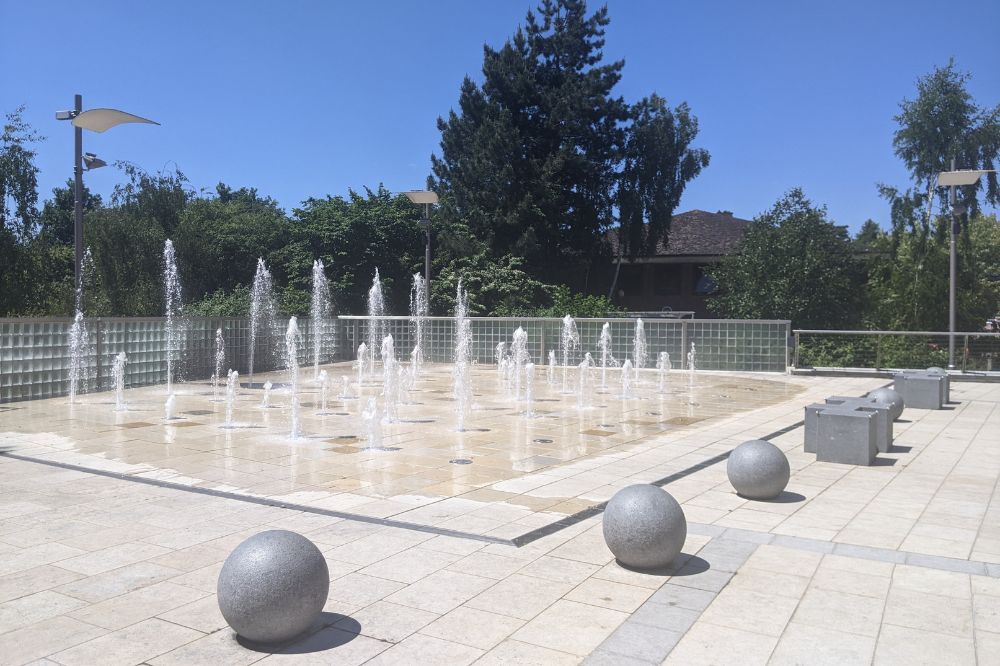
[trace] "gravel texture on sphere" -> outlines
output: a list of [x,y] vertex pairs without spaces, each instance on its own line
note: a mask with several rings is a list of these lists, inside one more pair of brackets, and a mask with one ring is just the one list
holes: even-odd
[[302,535],[287,530],[272,530],[259,533],[243,541],[227,558],[220,573],[217,588],[218,603],[224,619],[242,638],[259,643],[274,643],[291,639],[309,629],[321,612],[326,602],[329,589],[329,571],[324,556],[312,542]]
[[790,477],[790,467],[784,452],[770,442],[758,439],[745,442],[736,447],[730,454],[727,463],[727,474],[730,482],[740,496],[755,500],[768,500],[777,497],[786,487]]
[[680,552],[686,540],[687,528],[686,518],[680,505],[669,493],[659,487],[647,484],[636,484],[619,490],[609,501],[603,515],[603,532],[606,543],[620,564],[637,569],[654,569],[667,566]]
[[867,396],[874,400],[876,404],[888,406],[893,421],[899,419],[903,411],[904,405],[902,396],[894,388],[888,387],[883,387],[870,392]]

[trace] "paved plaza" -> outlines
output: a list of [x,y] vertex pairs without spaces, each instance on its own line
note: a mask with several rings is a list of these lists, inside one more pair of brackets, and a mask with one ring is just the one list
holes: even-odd
[[[127,411],[115,411],[114,393],[0,404],[0,663],[117,664],[335,663],[340,664],[1000,664],[1000,384],[952,382],[952,402],[941,411],[906,409],[895,427],[894,448],[869,468],[818,462],[802,450],[802,407],[832,395],[860,395],[886,384],[886,379],[801,377],[770,374],[673,372],[662,393],[654,373],[644,378],[636,399],[623,400],[614,377],[579,407],[571,369],[564,393],[560,367],[550,385],[542,371],[536,376],[533,418],[508,397],[495,369],[478,367],[467,432],[456,432],[448,366],[429,366],[373,451],[360,412],[380,387],[373,379],[342,400],[337,380],[324,409],[310,369],[303,369],[302,437],[291,440],[287,389],[276,386],[266,409],[259,389],[240,390],[228,429],[223,394],[202,381],[176,385],[175,419],[164,420],[165,386],[126,390]],[[311,633],[289,644],[264,649],[239,643],[217,609],[216,584],[223,560],[245,538],[267,529],[293,529],[316,543],[327,558],[331,581],[327,607]],[[683,506],[690,531],[682,554],[668,570],[642,573],[620,567],[603,543],[601,507],[617,490],[634,483],[662,484]],[[793,472],[787,490],[773,502],[748,501],[734,494],[725,474],[725,456],[741,441],[764,437],[786,452]],[[354,372],[343,365],[324,367],[336,379]]]

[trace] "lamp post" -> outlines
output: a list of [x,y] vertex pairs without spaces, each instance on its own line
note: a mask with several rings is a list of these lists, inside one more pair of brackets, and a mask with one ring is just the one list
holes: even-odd
[[425,257],[425,280],[426,302],[430,304],[430,274],[431,252],[431,234],[430,205],[438,203],[438,195],[432,191],[409,191],[404,193],[411,202],[415,204],[422,204],[424,207],[424,215],[419,224],[426,234]]
[[120,124],[129,123],[142,123],[160,125],[157,122],[115,109],[101,108],[82,111],[82,95],[76,94],[74,100],[74,109],[70,111],[59,111],[55,113],[56,120],[70,120],[74,127],[74,234],[75,256],[75,283],[78,294],[82,294],[83,222],[83,169],[90,170],[106,166],[106,162],[92,153],[83,154],[82,139],[82,130],[86,129],[100,133]]
[[950,211],[951,215],[950,236],[949,291],[949,356],[948,369],[955,369],[954,347],[956,322],[956,287],[957,255],[958,217],[959,211],[956,205],[956,186],[966,186],[976,184],[982,175],[993,172],[993,170],[955,170],[955,161],[952,157],[951,164],[951,171],[939,172],[937,180],[938,186],[950,186]]

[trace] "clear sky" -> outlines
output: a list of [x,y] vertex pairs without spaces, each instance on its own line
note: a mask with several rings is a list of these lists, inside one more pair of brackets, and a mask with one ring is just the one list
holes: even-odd
[[[72,175],[72,127],[53,119],[55,110],[72,108],[73,93],[84,94],[84,108],[111,106],[160,121],[163,127],[125,125],[99,135],[85,131],[84,148],[109,161],[125,159],[151,171],[177,165],[197,188],[213,189],[220,179],[233,187],[254,186],[290,210],[306,198],[384,184],[392,191],[423,188],[439,138],[435,119],[456,105],[462,76],[480,77],[483,43],[500,47],[535,3],[522,0],[344,1],[132,1],[0,0],[0,113],[27,104],[27,120],[48,139],[39,148],[41,198]],[[688,187],[679,209],[729,210],[748,218],[766,209],[787,189],[800,185],[814,202],[827,205],[831,218],[854,229],[869,217],[886,226],[889,208],[877,197],[876,182],[906,186],[907,176],[890,145],[900,100],[915,96],[915,80],[954,56],[960,68],[974,74],[969,89],[981,106],[1000,103],[1000,1],[960,5],[922,0],[745,1],[608,0],[611,19],[604,56],[627,62],[617,91],[630,103],[655,90],[672,104],[687,100],[700,122],[699,145],[711,151],[711,166]],[[105,196],[124,175],[110,167],[85,175],[88,186]]]

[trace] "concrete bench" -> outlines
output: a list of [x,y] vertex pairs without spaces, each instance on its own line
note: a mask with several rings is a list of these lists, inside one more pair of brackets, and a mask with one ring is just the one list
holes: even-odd
[[903,397],[904,405],[909,408],[941,410],[946,398],[946,389],[945,385],[946,377],[939,375],[934,375],[913,372],[915,373],[900,373],[894,376],[894,388]]
[[926,374],[933,376],[938,376],[943,377],[944,381],[942,383],[942,404],[947,404],[950,400],[950,379],[947,371],[939,367],[932,367],[925,370]]
[[825,400],[827,404],[840,406],[860,410],[876,412],[876,447],[879,452],[886,453],[891,451],[893,439],[893,423],[890,406],[877,404],[868,398],[833,396]]
[[831,405],[828,409],[818,410],[816,414],[816,461],[869,466],[876,460],[878,433],[878,409],[855,409],[839,405]]

